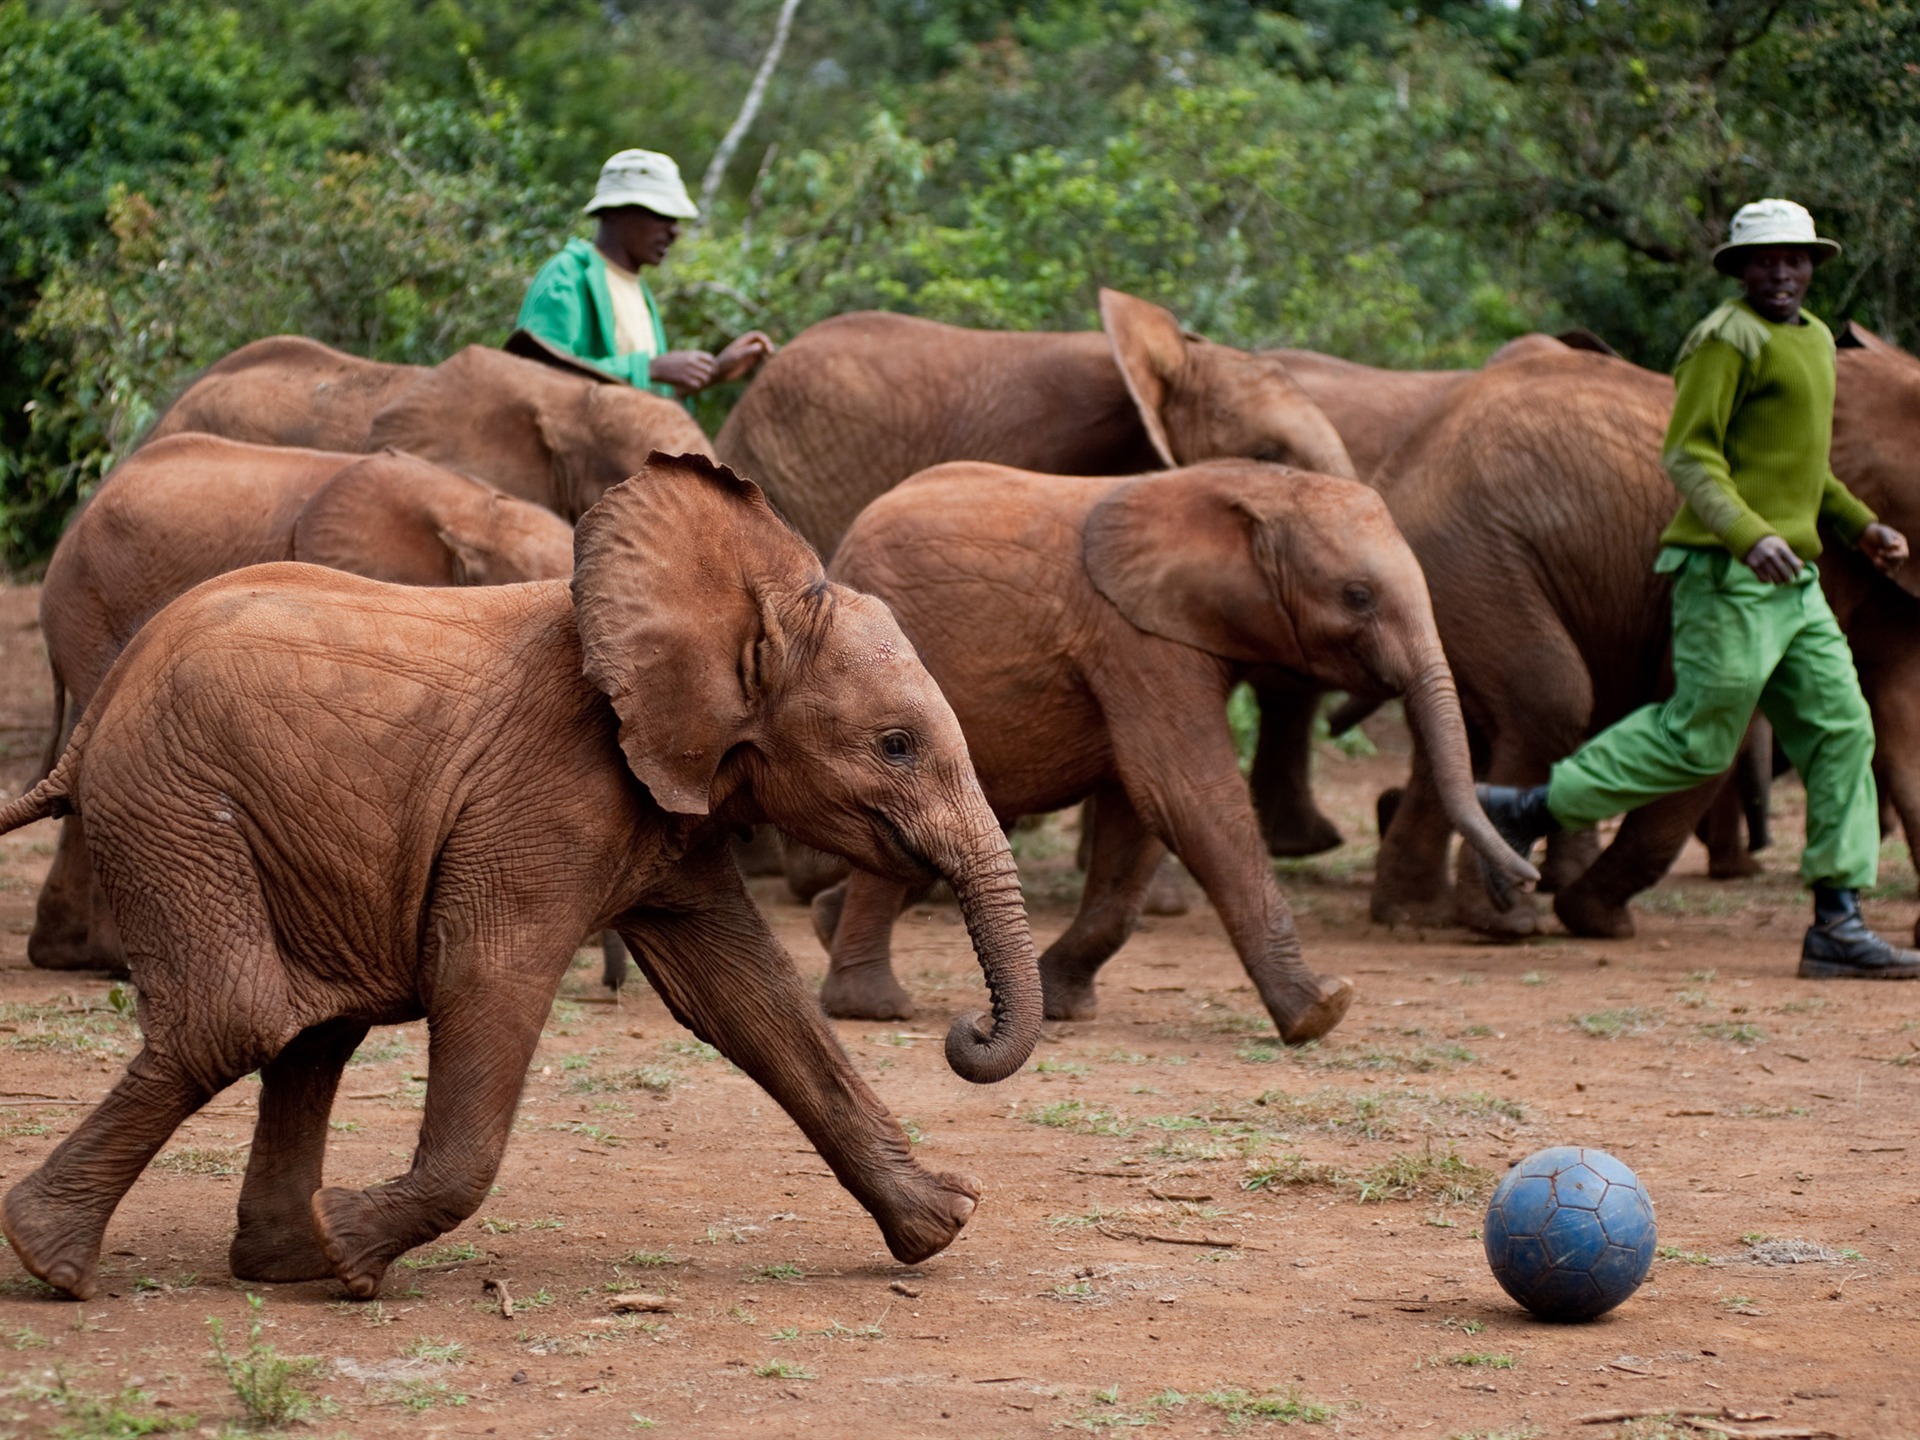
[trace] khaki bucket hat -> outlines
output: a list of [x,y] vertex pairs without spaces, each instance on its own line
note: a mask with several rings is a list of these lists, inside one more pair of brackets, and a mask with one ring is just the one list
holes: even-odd
[[684,186],[676,161],[665,154],[641,149],[626,149],[610,157],[602,167],[593,197],[583,209],[590,214],[604,209],[639,205],[668,218],[693,219],[700,213]]
[[1813,217],[1803,206],[1786,199],[1766,198],[1742,206],[1732,218],[1728,241],[1715,249],[1712,257],[1715,268],[1728,275],[1736,273],[1730,267],[1738,262],[1740,252],[1755,247],[1789,245],[1803,247],[1809,251],[1816,266],[1840,253],[1841,247],[1836,241],[1817,236]]

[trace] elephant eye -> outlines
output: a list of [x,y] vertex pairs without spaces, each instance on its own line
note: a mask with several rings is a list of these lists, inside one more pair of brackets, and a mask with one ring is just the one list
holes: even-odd
[[1363,583],[1354,582],[1344,587],[1343,600],[1348,608],[1356,612],[1365,612],[1373,609],[1374,597],[1371,588]]
[[890,762],[896,764],[904,764],[911,763],[915,755],[915,746],[912,738],[907,732],[900,730],[891,730],[880,736],[880,748],[884,757]]

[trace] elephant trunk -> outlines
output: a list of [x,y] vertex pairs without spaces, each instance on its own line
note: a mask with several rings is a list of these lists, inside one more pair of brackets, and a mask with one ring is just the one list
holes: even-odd
[[1470,756],[1455,682],[1443,658],[1436,656],[1421,667],[1404,690],[1404,701],[1409,723],[1428,754],[1435,783],[1450,823],[1480,855],[1497,891],[1506,892],[1513,886],[1537,883],[1538,871],[1508,845],[1486,816],[1476,796]]
[[1042,1021],[1041,983],[1015,864],[1004,834],[981,798],[972,803],[980,813],[979,822],[959,845],[928,850],[928,856],[953,886],[991,997],[992,1013],[961,1016],[952,1023],[946,1041],[947,1063],[960,1078],[982,1084],[997,1082],[1015,1073],[1027,1062],[1039,1038]]

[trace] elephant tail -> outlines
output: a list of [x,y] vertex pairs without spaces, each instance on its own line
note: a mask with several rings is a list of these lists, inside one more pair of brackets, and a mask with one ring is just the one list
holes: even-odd
[[46,750],[35,782],[49,778],[61,754],[67,707],[67,692],[57,667],[52,671],[54,712],[52,730]]
[[68,747],[50,773],[16,799],[0,806],[0,835],[38,820],[63,817],[76,812],[71,798],[81,747],[74,744]]

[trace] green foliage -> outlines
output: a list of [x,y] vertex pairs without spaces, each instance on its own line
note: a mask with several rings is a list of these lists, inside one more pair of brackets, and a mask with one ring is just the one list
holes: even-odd
[[[1703,263],[1735,206],[1761,194],[1794,194],[1848,247],[1817,279],[1813,305],[1830,319],[1859,318],[1904,344],[1919,336],[1920,2],[1549,0],[1512,7],[1481,0],[1028,0],[867,0],[801,9],[789,49],[706,224],[686,234],[656,281],[673,343],[712,346],[753,325],[785,338],[832,313],[877,306],[980,327],[1091,326],[1098,287],[1113,284],[1171,305],[1192,328],[1237,345],[1304,345],[1379,364],[1469,366],[1523,330],[1588,324],[1639,362],[1664,368],[1686,328],[1726,287]],[[248,339],[293,330],[378,359],[433,363],[465,344],[504,339],[533,270],[584,223],[577,209],[603,156],[636,142],[674,153],[695,185],[759,63],[780,0],[657,0],[645,6],[460,0],[401,6],[370,0],[177,0],[94,6],[0,3],[0,553],[9,568],[42,560],[65,516],[192,373]],[[738,389],[700,396],[695,413],[712,429]]]
[[278,1428],[300,1421],[313,1412],[316,1403],[311,1391],[320,1362],[316,1357],[287,1357],[261,1339],[264,1302],[250,1293],[246,1298],[249,1309],[245,1350],[237,1353],[229,1350],[225,1342],[223,1321],[214,1316],[207,1321],[212,1341],[214,1363],[240,1403],[248,1423],[255,1428]]

